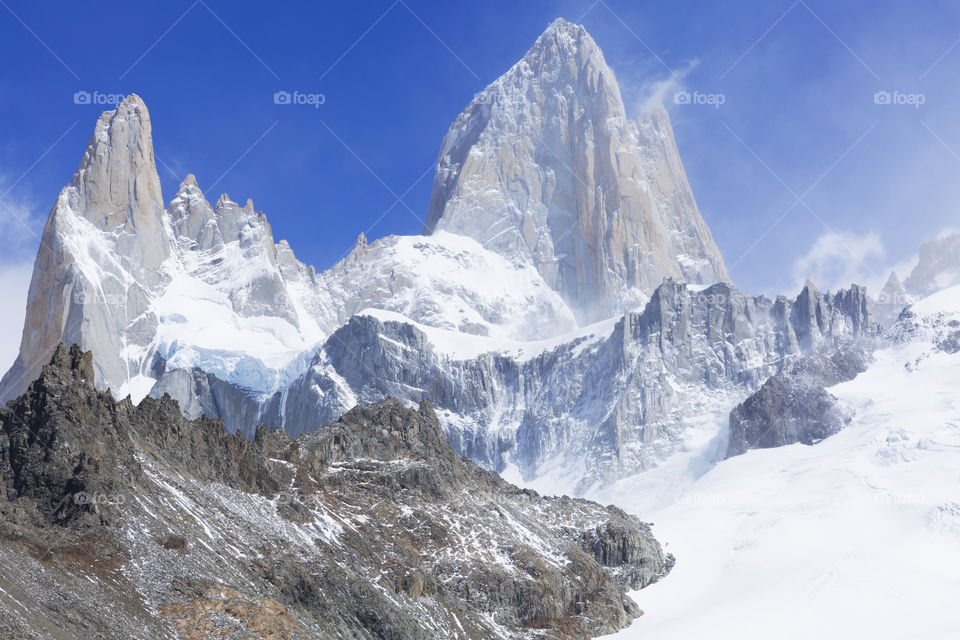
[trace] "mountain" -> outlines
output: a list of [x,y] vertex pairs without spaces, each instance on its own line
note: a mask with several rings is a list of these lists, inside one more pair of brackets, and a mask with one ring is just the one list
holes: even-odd
[[947,232],[934,239],[924,242],[919,249],[917,263],[902,284],[896,272],[891,272],[887,282],[876,298],[873,305],[875,315],[878,321],[886,327],[892,326],[897,320],[900,314],[908,305],[947,288],[960,284],[960,233]]
[[877,296],[873,306],[875,318],[885,327],[890,327],[895,323],[903,309],[911,302],[917,300],[918,296],[909,294],[895,271],[891,271],[885,284]]
[[[127,100],[114,111],[106,112],[99,118],[82,160],[70,184],[62,190],[44,228],[29,291],[24,329],[18,359],[0,383],[0,399],[7,400],[21,393],[49,359],[60,340],[84,344],[105,355],[98,363],[98,381],[123,383],[130,378],[129,364],[119,356],[127,346],[127,334],[139,336],[150,333],[151,318],[145,315],[148,305],[147,291],[163,283],[164,277],[159,270],[172,250],[165,240],[164,209],[154,158],[149,115],[139,98]],[[124,260],[123,256],[135,256],[134,260]]]
[[760,389],[731,410],[726,457],[745,454],[750,449],[779,447],[797,443],[814,445],[837,433],[851,422],[852,415],[827,388],[853,379],[867,369],[875,343],[871,340],[843,343],[834,348],[800,358],[783,367],[766,381]]
[[60,638],[184,639],[217,637],[277,639],[336,638],[419,640],[426,638],[587,638],[621,629],[641,612],[624,591],[647,586],[667,573],[673,563],[650,533],[650,526],[615,508],[569,498],[546,498],[506,483],[498,476],[454,455],[428,402],[412,410],[391,399],[352,409],[336,422],[295,439],[261,428],[252,440],[226,435],[220,422],[205,419],[186,421],[171,398],[117,401],[94,386],[94,356],[61,345],[25,394],[0,410],[0,569],[5,577],[0,594],[0,637],[21,639]]
[[661,106],[634,122],[627,117],[617,81],[597,45],[583,27],[558,19],[542,34],[520,62],[476,96],[451,126],[441,146],[425,232],[446,231],[472,237],[494,252],[535,266],[549,286],[560,293],[583,324],[603,319],[641,305],[666,276],[698,285],[729,280],[721,255],[698,210],[680,160],[667,113]]
[[390,395],[413,406],[429,398],[456,452],[523,482],[544,481],[574,493],[656,466],[683,445],[692,422],[719,419],[789,363],[876,333],[862,287],[827,295],[809,283],[795,300],[746,295],[726,283],[723,263],[689,191],[665,111],[655,111],[636,122],[627,119],[614,75],[582,26],[554,21],[522,60],[477,97],[456,121],[443,143],[425,236],[358,239],[351,252],[322,274],[299,261],[287,241],[276,241],[266,215],[223,194],[213,204],[189,175],[164,208],[152,150],[152,128],[146,105],[134,94],[100,118],[73,180],[61,193],[49,217],[35,266],[19,358],[0,383],[0,399],[9,400],[23,393],[61,341],[94,351],[93,382],[118,398],[172,397],[187,418],[221,418],[227,430],[252,438],[263,423],[297,435],[334,421],[358,403],[375,403]]
[[297,260],[287,241],[275,242],[268,220],[248,201],[243,208],[224,194],[211,206],[190,174],[165,210],[153,158],[150,117],[140,97],[131,94],[114,112],[106,112],[100,119],[72,182],[62,191],[46,225],[34,269],[19,357],[0,383],[0,399],[7,400],[22,392],[61,340],[94,349],[97,385],[140,400],[156,382],[158,361],[172,369],[197,367],[255,394],[273,393],[298,375],[321,341],[354,313],[371,306],[401,312],[412,319],[466,333],[518,339],[542,338],[576,326],[572,313],[532,267],[516,264],[484,250],[472,239],[441,234],[430,238],[385,238],[369,246],[362,236],[353,251],[330,271],[320,274]]

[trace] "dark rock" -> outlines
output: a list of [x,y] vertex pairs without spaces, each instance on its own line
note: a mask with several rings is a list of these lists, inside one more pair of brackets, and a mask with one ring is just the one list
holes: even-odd
[[792,363],[766,381],[760,389],[731,411],[729,421],[729,439],[726,457],[740,455],[750,449],[777,447],[797,443],[813,445],[838,432],[850,421],[851,416],[825,388],[852,379],[865,370],[870,360],[869,351],[863,344],[848,344],[822,355],[804,357]]
[[335,422],[291,440],[286,434],[257,429],[252,439],[226,434],[219,420],[187,420],[170,396],[145,399],[138,407],[93,388],[90,354],[61,348],[25,394],[0,411],[0,569],[16,563],[4,587],[36,614],[36,619],[0,604],[0,620],[11,618],[38,635],[49,621],[72,638],[397,638],[401,639],[506,637],[585,638],[620,630],[641,612],[625,593],[660,579],[672,566],[646,524],[617,509],[571,498],[547,498],[504,482],[497,474],[455,455],[428,400],[414,410],[393,399],[352,409]]

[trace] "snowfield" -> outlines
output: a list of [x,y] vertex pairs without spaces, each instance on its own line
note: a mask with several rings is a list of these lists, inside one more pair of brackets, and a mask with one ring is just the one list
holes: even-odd
[[708,464],[727,427],[721,420],[692,434],[686,451],[661,466],[588,496],[603,503],[614,503],[655,523],[654,533],[678,559],[668,578],[632,596],[647,613],[626,630],[609,638],[876,638],[958,638],[960,629],[960,357],[944,340],[960,328],[960,287],[952,287],[914,305],[915,319],[901,322],[885,335],[888,346],[878,352],[871,367],[857,378],[829,390],[857,412],[849,428],[815,446],[799,445],[756,451],[712,465]]

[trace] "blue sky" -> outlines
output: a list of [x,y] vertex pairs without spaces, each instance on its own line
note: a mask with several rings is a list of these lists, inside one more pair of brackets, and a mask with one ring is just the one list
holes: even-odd
[[[372,237],[420,232],[429,199],[433,165],[444,131],[472,96],[517,61],[551,20],[560,16],[586,25],[616,73],[632,116],[651,94],[664,94],[696,198],[740,288],[761,293],[793,292],[808,271],[830,286],[854,279],[877,283],[891,265],[906,266],[922,240],[956,224],[960,192],[960,84],[960,4],[951,1],[899,2],[802,0],[643,2],[621,0],[448,2],[416,0],[339,3],[314,2],[248,3],[211,0],[123,4],[0,0],[0,231],[3,237],[1,284],[15,291],[35,253],[39,231],[60,188],[70,180],[100,111],[110,105],[74,104],[74,93],[141,94],[150,109],[164,198],[170,201],[182,176],[194,172],[211,202],[223,191],[242,203],[248,197],[269,216],[277,239],[288,238],[299,258],[322,269],[339,260],[362,230]],[[277,90],[323,95],[323,105],[275,105]],[[673,104],[680,89],[695,95],[721,95],[722,104]],[[875,104],[877,91],[887,91],[901,101],[924,104]]]

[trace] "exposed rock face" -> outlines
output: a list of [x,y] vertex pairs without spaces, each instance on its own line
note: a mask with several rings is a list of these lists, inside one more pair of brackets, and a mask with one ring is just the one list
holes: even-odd
[[627,118],[615,75],[607,65],[599,48],[583,27],[557,19],[517,65],[479,94],[451,126],[441,146],[425,233],[443,230],[475,238],[490,250],[534,265],[549,285],[561,294],[584,323],[606,318],[641,304],[666,276],[704,285],[728,279],[723,261],[696,205],[677,152],[667,112],[661,108],[635,122]]
[[132,94],[123,101],[115,111],[105,113],[100,117],[83,158],[68,189],[76,190],[70,192],[73,209],[99,229],[121,233],[120,249],[124,255],[139,251],[139,262],[143,267],[143,274],[150,283],[156,278],[156,271],[168,255],[169,247],[162,239],[164,206],[153,151],[151,122],[145,105],[138,95]]
[[731,411],[729,420],[730,430],[726,456],[731,457],[755,448],[769,448],[798,443],[812,445],[841,430],[852,417],[825,388],[852,379],[867,369],[870,360],[869,349],[860,344],[845,344],[829,353],[805,357],[788,366],[767,380],[760,389]]
[[586,638],[623,628],[639,611],[624,593],[658,580],[672,565],[644,523],[614,508],[569,498],[549,498],[509,485],[493,473],[455,456],[428,401],[412,410],[393,400],[355,408],[333,424],[291,440],[282,433],[259,430],[253,440],[226,435],[218,421],[185,419],[171,399],[147,399],[137,407],[94,389],[92,355],[60,347],[26,394],[0,411],[0,562],[6,580],[0,599],[0,617],[22,638],[42,638],[51,627],[72,638],[309,638],[524,638]]
[[260,420],[298,434],[334,418],[357,402],[373,402],[390,395],[412,403],[430,397],[456,452],[501,471],[514,464],[527,480],[565,469],[557,483],[578,492],[594,481],[606,481],[647,469],[674,450],[688,424],[698,416],[725,415],[737,401],[756,390],[769,377],[793,361],[876,333],[863,287],[827,295],[807,286],[795,300],[750,297],[724,284],[700,291],[669,281],[656,290],[645,310],[528,353],[497,349],[471,356],[451,354],[435,341],[445,337],[399,319],[364,315],[353,318],[326,341],[304,375],[264,404]]
[[230,425],[230,431],[236,431],[248,438],[252,438],[258,425],[262,424],[261,402],[247,390],[223,380],[198,368],[190,369],[174,369],[161,377],[151,390],[151,397],[161,398],[165,395],[178,399],[180,408],[184,416],[190,419],[196,419],[202,416],[215,417]]

